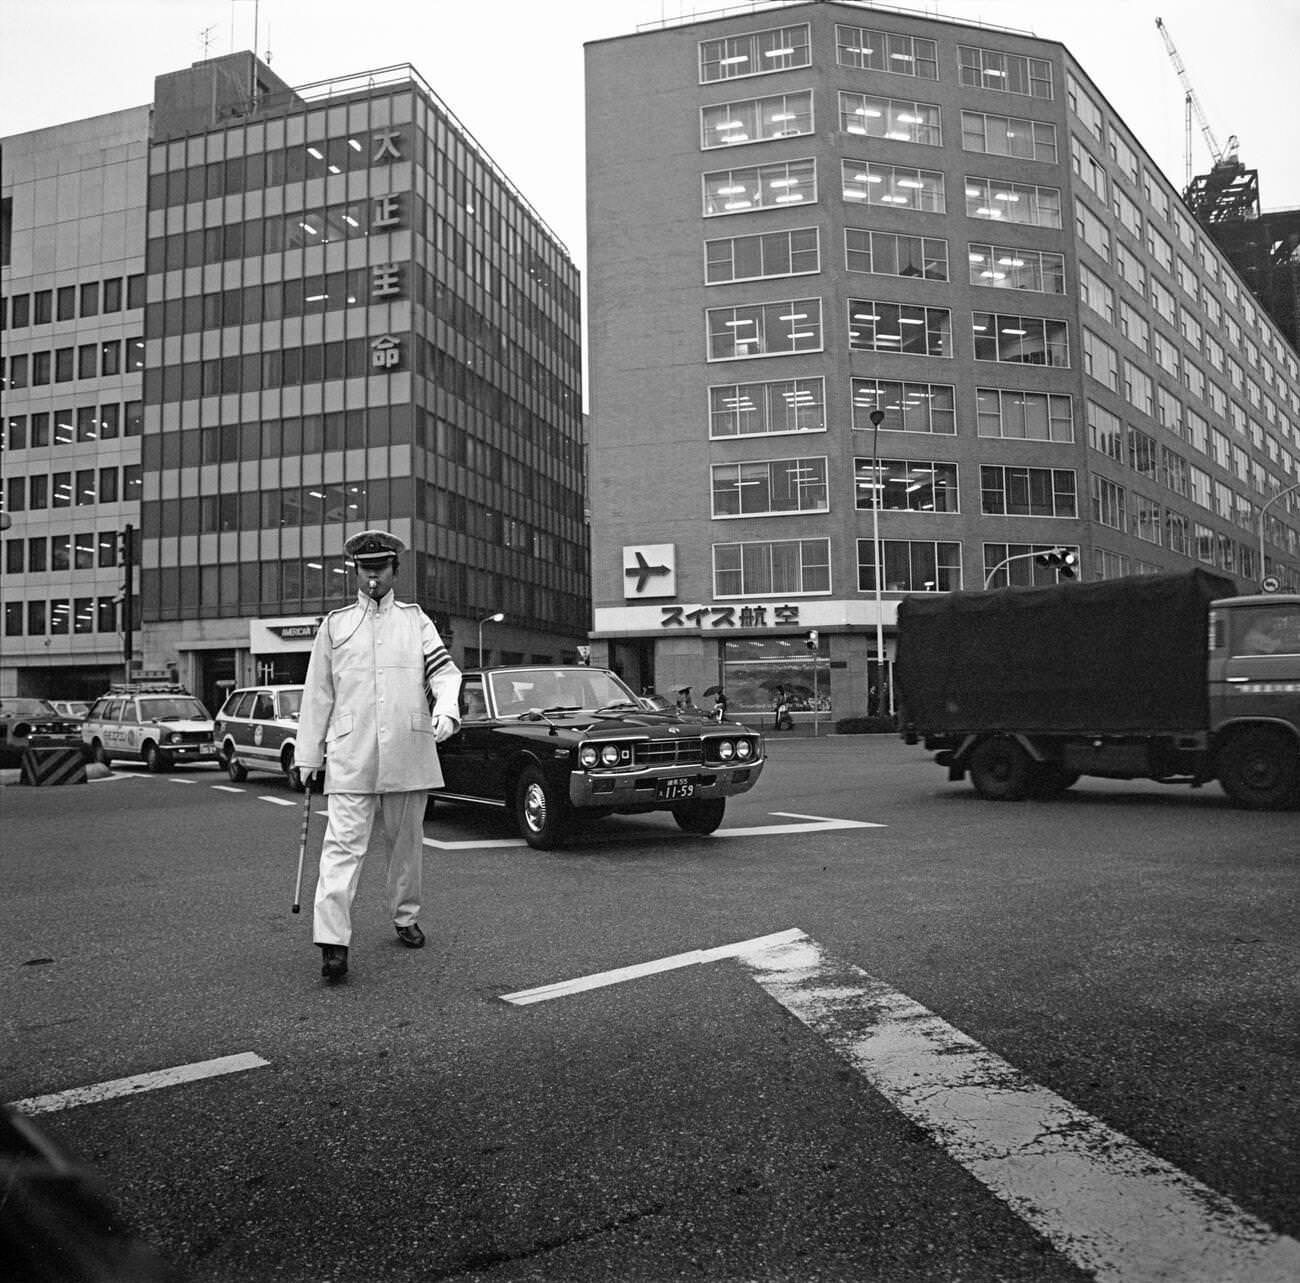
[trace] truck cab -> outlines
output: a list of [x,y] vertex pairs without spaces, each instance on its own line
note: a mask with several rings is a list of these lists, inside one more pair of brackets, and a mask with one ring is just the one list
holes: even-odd
[[1210,606],[1208,668],[1211,731],[1215,742],[1220,779],[1228,787],[1225,774],[1235,778],[1236,786],[1263,799],[1293,793],[1300,752],[1300,594],[1243,596],[1215,601]]

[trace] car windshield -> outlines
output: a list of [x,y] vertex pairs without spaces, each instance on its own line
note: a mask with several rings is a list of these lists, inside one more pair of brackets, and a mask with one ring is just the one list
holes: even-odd
[[602,669],[572,668],[523,668],[493,672],[488,675],[498,715],[505,717],[516,716],[534,710],[593,710],[614,704],[639,706],[633,693],[613,674]]
[[0,716],[13,717],[57,717],[61,715],[47,700],[32,698],[7,698],[0,701]]
[[142,698],[139,703],[141,722],[175,720],[210,720],[207,711],[199,701],[190,697]]

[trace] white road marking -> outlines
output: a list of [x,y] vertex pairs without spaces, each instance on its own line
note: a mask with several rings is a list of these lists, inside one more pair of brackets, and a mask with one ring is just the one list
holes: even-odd
[[168,782],[173,784],[184,785],[192,785],[197,782],[193,779],[177,777],[169,777]]
[[270,803],[281,806],[289,807],[293,807],[297,805],[294,801],[273,795],[259,795],[258,799]]
[[[720,829],[711,834],[713,838],[749,837],[799,834],[861,828],[887,827],[883,824],[809,816],[802,816],[794,813],[776,812],[772,815],[806,821],[799,824],[782,824]],[[522,847],[528,845],[523,838],[505,839],[446,841],[425,837],[424,844],[441,850],[465,850]],[[639,833],[619,834],[617,841],[630,841],[640,840],[644,835]]]
[[241,794],[246,790],[232,785],[218,785],[210,786],[215,791],[224,791],[230,793]]
[[926,1008],[853,965],[837,961],[800,930],[794,929],[716,949],[702,950],[504,996],[504,1001],[524,1005],[701,962],[734,956],[766,992],[823,1039],[894,1106],[1073,1263],[1103,1283],[1293,1283],[1300,1278],[1300,1242],[1280,1234],[1215,1191],[1031,1079]]
[[65,1109],[174,1085],[261,1067],[271,1063],[252,1052],[247,1052],[114,1080],[46,1095],[10,1102],[11,1107],[27,1116]]
[[800,930],[792,930],[710,949],[697,950],[626,967],[504,995],[502,999],[515,1005],[528,1005],[645,976],[740,955],[748,951],[774,946],[788,940],[805,938]]

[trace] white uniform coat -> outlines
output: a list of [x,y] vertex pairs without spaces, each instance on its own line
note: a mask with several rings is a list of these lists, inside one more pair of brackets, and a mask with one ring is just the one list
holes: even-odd
[[[446,716],[459,726],[458,694],[462,677],[430,619],[418,605],[398,602],[390,590],[378,604],[362,592],[353,605],[329,613],[316,635],[306,677],[296,741],[295,763],[301,770],[326,767],[325,792],[376,794],[428,790],[444,783],[435,743],[433,716]],[[426,678],[435,703],[431,714],[425,688]]]

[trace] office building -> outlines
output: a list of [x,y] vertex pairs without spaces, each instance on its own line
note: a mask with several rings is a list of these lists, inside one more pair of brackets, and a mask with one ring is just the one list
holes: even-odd
[[[436,94],[408,66],[292,89],[246,52],[157,77],[154,104],[2,140],[5,549],[0,693],[89,696],[132,670],[172,674],[212,705],[235,683],[301,680],[319,618],[354,595],[343,554],[344,538],[366,527],[390,528],[406,542],[398,592],[434,615],[459,662],[502,661],[573,659],[589,628],[578,273],[564,246]],[[135,627],[125,630],[123,537],[133,527]]]
[[723,684],[734,712],[767,712],[777,685],[824,718],[889,710],[894,619],[904,594],[1053,582],[1063,571],[1087,580],[1209,565],[1252,591],[1264,579],[1300,588],[1300,365],[1295,352],[1141,146],[1141,122],[1124,122],[1064,45],[1011,30],[848,2],[754,5],[587,44],[588,262],[594,648],[636,681],[664,692]]

